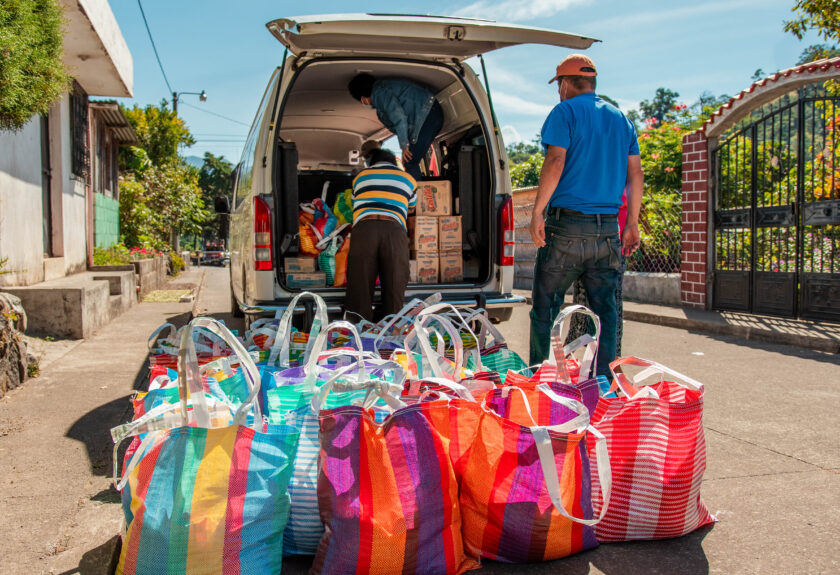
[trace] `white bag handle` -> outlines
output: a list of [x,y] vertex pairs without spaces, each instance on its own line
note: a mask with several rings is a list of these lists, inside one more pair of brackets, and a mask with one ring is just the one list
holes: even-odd
[[210,427],[210,418],[192,337],[192,331],[196,328],[206,329],[218,336],[231,347],[234,355],[238,357],[241,367],[244,371],[245,380],[249,387],[249,394],[239,407],[234,416],[233,425],[245,425],[248,410],[253,408],[254,424],[255,429],[261,422],[261,411],[257,400],[261,382],[260,374],[251,357],[242,344],[223,324],[209,317],[200,316],[190,322],[181,337],[181,347],[178,358],[179,389],[182,411],[183,424],[187,426],[187,388],[193,403],[198,427]]
[[[402,384],[391,383],[366,374],[364,379],[358,378],[352,382],[344,382],[340,387],[335,384],[343,376],[353,370],[357,369],[357,365],[352,364],[338,369],[329,380],[322,384],[311,400],[311,408],[316,414],[323,408],[327,397],[331,391],[336,390],[349,391],[366,389],[369,393],[364,405],[368,407],[368,400],[371,396],[370,392],[375,392],[377,396],[385,400],[387,404],[395,409],[406,406],[398,397],[403,388]],[[392,369],[403,374],[399,379],[404,379],[404,373],[402,367],[398,364],[389,360],[379,360],[369,360],[368,365],[380,369]]]
[[390,328],[395,328],[400,329],[404,326],[412,321],[419,311],[426,307],[426,303],[418,298],[414,298],[406,304],[395,314],[388,316],[382,320],[384,323],[381,327],[377,323],[378,332],[374,340],[374,350],[378,352],[380,343],[388,335]]
[[268,361],[268,366],[274,366],[279,357],[281,367],[289,367],[289,357],[291,334],[291,324],[295,309],[299,300],[304,297],[311,297],[316,302],[316,311],[311,328],[304,356],[304,363],[308,360],[316,344],[322,345],[319,340],[326,337],[322,330],[329,322],[326,304],[321,296],[310,292],[302,292],[294,297],[284,311],[279,324],[276,337],[271,349]]
[[461,398],[472,402],[476,402],[470,390],[465,386],[445,378],[431,377],[415,380],[410,383],[408,394],[416,396],[421,395],[420,388],[423,383],[430,383],[444,387],[451,391],[457,396]]
[[[420,345],[422,357],[428,360],[434,377],[449,379],[453,381],[457,381],[461,372],[463,361],[463,344],[460,338],[459,333],[449,320],[442,316],[431,314],[417,317],[414,322],[414,327],[405,338],[406,359],[412,363],[414,359],[410,351],[410,343],[416,338]],[[430,336],[424,325],[433,320],[440,324],[449,335],[453,343],[455,350],[454,368],[452,374],[448,375],[444,373],[439,361],[442,356],[433,349],[430,340]]]
[[480,330],[478,334],[478,340],[477,344],[480,350],[486,349],[486,341],[488,333],[492,336],[494,345],[505,344],[506,340],[500,331],[493,325],[484,309],[477,309],[463,319],[469,324],[475,321],[480,324]]
[[[597,315],[585,306],[575,304],[563,308],[555,320],[552,328],[550,353],[548,361],[557,366],[559,375],[562,383],[571,384],[571,378],[566,367],[565,359],[582,347],[586,348],[584,356],[580,363],[580,379],[588,379],[591,370],[592,364],[597,362],[598,344],[600,336],[600,320]],[[593,320],[595,327],[595,336],[585,334],[566,346],[565,341],[568,335],[571,325],[570,321],[572,316],[578,313],[583,314]]]
[[151,351],[159,337],[165,329],[169,329],[169,334],[165,337],[161,340],[168,343],[171,345],[177,345],[175,338],[177,331],[175,327],[172,323],[166,322],[154,330],[148,339],[148,349]]
[[646,367],[631,379],[633,384],[638,384],[653,375],[659,375],[659,382],[664,381],[664,375],[668,375],[674,378],[675,383],[695,391],[703,389],[703,384],[657,362],[633,356],[629,356],[612,361],[610,368],[614,384],[630,399],[643,396],[659,399],[658,394],[647,383],[637,387],[631,384],[626,375],[622,371],[621,366],[628,365]]
[[604,518],[610,501],[612,486],[612,476],[605,436],[592,426],[588,425],[586,431],[596,437],[596,458],[598,474],[602,496],[602,506],[598,517],[594,519],[576,518],[564,508],[553,448],[549,431],[563,431],[550,426],[540,426],[529,428],[535,440],[547,490],[554,506],[561,515],[574,522],[589,526],[594,526]]
[[[459,329],[464,329],[473,339],[477,343],[478,339],[469,324],[461,314],[459,310],[449,303],[441,302],[427,307],[418,313],[418,317],[424,317],[430,315],[438,315],[438,311],[448,310],[447,314],[444,316],[454,324],[458,324]],[[476,368],[480,371],[484,370],[479,351],[477,346],[472,352]],[[458,333],[458,339],[461,345],[461,351],[459,355],[463,357],[463,342],[461,342],[460,333]]]

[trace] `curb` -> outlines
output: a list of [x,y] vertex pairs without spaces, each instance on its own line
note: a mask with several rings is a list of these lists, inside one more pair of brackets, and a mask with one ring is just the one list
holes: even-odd
[[809,349],[834,354],[840,354],[840,342],[825,339],[794,334],[776,332],[744,326],[739,326],[653,314],[644,312],[624,310],[624,318],[628,320],[718,335],[730,336],[752,341],[791,346]]
[[[798,347],[827,353],[840,355],[840,342],[827,339],[793,334],[776,332],[744,326],[737,326],[706,321],[662,315],[625,309],[623,313],[625,320],[701,332],[716,335],[721,335],[734,337],[752,341]],[[532,300],[530,296],[526,296],[526,305],[532,305]]]
[[191,319],[196,318],[201,294],[205,284],[206,274],[206,270],[202,270],[201,278],[197,287],[194,294],[194,298],[193,305],[191,309]]

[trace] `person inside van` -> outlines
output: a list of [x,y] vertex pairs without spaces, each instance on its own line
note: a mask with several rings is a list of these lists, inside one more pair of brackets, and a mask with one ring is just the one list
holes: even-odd
[[377,276],[380,280],[383,305],[382,316],[397,313],[402,308],[405,292],[409,278],[409,246],[407,220],[409,213],[413,214],[416,203],[416,181],[411,175],[397,167],[395,155],[387,149],[376,149],[371,152],[368,168],[359,173],[353,181],[353,218],[352,235],[347,264],[347,286],[344,310],[369,321],[373,321],[373,301]]
[[365,72],[355,76],[348,85],[350,94],[364,105],[374,108],[381,123],[397,136],[405,170],[415,179],[420,179],[420,164],[443,126],[443,110],[431,88],[406,79],[377,79]]

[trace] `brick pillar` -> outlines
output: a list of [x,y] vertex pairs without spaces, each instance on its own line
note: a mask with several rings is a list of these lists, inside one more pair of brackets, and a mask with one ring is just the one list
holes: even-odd
[[685,135],[682,141],[682,228],[681,249],[681,302],[684,307],[706,308],[706,282],[708,271],[707,252],[708,232],[708,187],[709,167],[708,144],[705,134],[700,131]]

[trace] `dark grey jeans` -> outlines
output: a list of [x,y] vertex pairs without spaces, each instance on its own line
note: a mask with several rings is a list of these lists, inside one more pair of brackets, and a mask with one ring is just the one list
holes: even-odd
[[601,333],[596,370],[597,374],[609,375],[609,363],[615,359],[617,315],[615,295],[620,276],[621,245],[618,230],[617,216],[588,216],[563,214],[557,218],[549,216],[546,220],[546,245],[538,250],[535,266],[532,299],[530,342],[530,365],[536,365],[548,358],[551,341],[551,331],[557,309],[553,304],[556,296],[561,298],[577,278],[582,281],[590,307],[601,321]]

